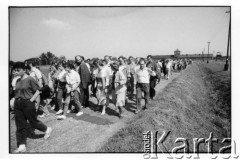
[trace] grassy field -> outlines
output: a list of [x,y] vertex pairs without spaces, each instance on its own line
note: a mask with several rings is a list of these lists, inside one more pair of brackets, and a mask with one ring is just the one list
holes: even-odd
[[[62,121],[56,120],[55,111],[51,111],[50,116],[40,119],[47,125],[54,129],[51,137],[46,141],[41,138],[43,134],[36,130],[34,131],[29,125],[29,133],[27,143],[28,152],[112,152],[143,152],[142,133],[148,130],[161,132],[169,130],[172,132],[164,144],[169,151],[173,147],[175,139],[179,137],[184,137],[189,139],[196,138],[208,138],[210,132],[213,132],[213,136],[220,139],[224,137],[231,137],[231,130],[230,126],[231,118],[231,95],[230,72],[223,72],[223,62],[211,62],[208,64],[199,62],[195,62],[181,73],[173,73],[172,77],[167,81],[162,79],[160,84],[156,88],[158,93],[155,101],[151,101],[149,109],[136,115],[132,112],[135,108],[135,101],[130,101],[125,107],[124,118],[120,120],[117,116],[118,109],[112,104],[107,108],[107,114],[102,117],[100,112],[94,112],[96,100],[91,97],[91,107],[83,109],[84,114],[77,118],[74,113],[68,114],[66,120]],[[14,119],[10,120],[10,151],[16,148],[16,138],[15,133],[16,129]],[[41,66],[41,71],[47,76],[49,66]],[[206,146],[200,144],[200,151],[206,152]],[[217,151],[222,144],[216,144],[213,149]],[[192,142],[190,141],[190,149],[192,152]]]
[[[189,141],[189,152],[193,152],[193,145],[192,138],[203,138],[207,139],[211,131],[214,137],[222,140],[222,138],[231,137],[231,91],[230,72],[223,71],[223,63],[211,61],[209,64],[199,62],[192,65],[178,77],[171,82],[162,92],[157,95],[157,99],[147,111],[141,113],[135,118],[128,122],[127,127],[123,128],[119,132],[109,139],[107,143],[98,151],[103,152],[143,152],[143,143],[142,139],[143,137],[142,133],[145,131],[159,131],[160,135],[164,131],[171,131],[171,132],[164,144],[169,152],[174,146],[179,146],[173,142],[179,137],[187,138]],[[207,144],[201,144],[199,148],[200,152],[207,152]],[[213,148],[213,152],[218,152],[219,148],[223,146],[222,144],[215,144]]]

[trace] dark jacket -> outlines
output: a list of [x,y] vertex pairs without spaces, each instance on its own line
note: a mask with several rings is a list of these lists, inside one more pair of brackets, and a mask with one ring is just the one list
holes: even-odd
[[86,89],[91,82],[91,75],[89,70],[87,66],[83,61],[79,67],[78,74],[79,72],[81,82],[80,85],[83,89]]
[[161,73],[158,68],[157,64],[153,61],[151,63],[150,61],[152,68],[151,66],[152,71],[155,71],[156,73],[156,78],[159,79],[160,79],[161,75],[160,73]]

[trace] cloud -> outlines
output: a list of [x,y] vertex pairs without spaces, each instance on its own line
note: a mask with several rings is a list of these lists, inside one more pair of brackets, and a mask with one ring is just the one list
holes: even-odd
[[88,7],[81,9],[80,12],[81,13],[86,16],[92,18],[110,18],[114,17],[113,18],[126,15],[137,11],[141,10],[143,9],[138,7],[134,8],[129,8],[113,7],[107,7],[93,8],[89,8]]
[[41,22],[46,26],[54,29],[69,29],[70,28],[70,24],[66,22],[61,21],[56,19],[45,19]]

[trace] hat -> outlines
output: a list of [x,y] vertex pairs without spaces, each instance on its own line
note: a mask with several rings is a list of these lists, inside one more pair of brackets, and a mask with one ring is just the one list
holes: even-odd
[[115,70],[119,70],[119,64],[116,62],[115,62],[111,64],[111,67]]

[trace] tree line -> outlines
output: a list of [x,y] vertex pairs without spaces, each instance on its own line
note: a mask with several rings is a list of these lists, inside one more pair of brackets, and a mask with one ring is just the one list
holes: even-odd
[[[50,64],[58,62],[64,60],[66,61],[67,60],[65,56],[62,56],[58,57],[49,51],[45,53],[40,53],[42,54],[38,57],[30,58],[25,60],[24,62],[26,62],[26,61],[35,65],[50,65]],[[14,64],[14,62],[10,60],[10,64],[9,62],[10,66],[12,64]]]

